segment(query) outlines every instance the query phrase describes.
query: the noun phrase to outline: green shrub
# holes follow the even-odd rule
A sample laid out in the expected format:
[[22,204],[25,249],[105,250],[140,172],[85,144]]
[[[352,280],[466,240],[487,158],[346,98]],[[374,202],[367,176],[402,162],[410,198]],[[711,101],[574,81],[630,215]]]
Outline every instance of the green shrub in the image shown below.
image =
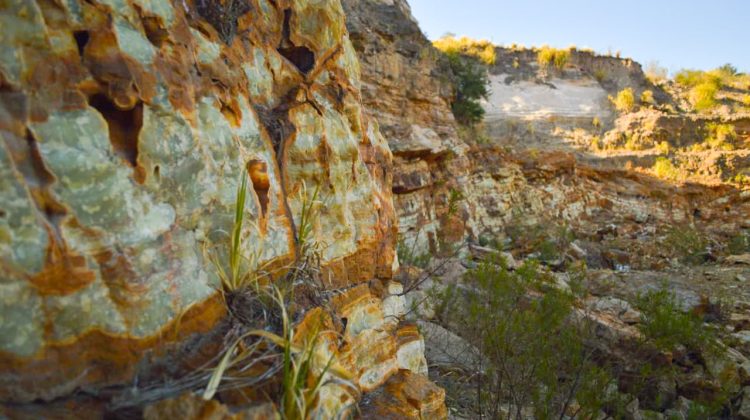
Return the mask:
[[681,178],[680,174],[678,170],[673,164],[669,158],[663,157],[658,157],[656,160],[652,170],[657,177],[662,179],[674,181],[678,180]]
[[708,110],[716,106],[716,96],[719,90],[719,86],[717,84],[710,82],[705,82],[695,86],[690,90],[689,99],[694,108],[699,111]]
[[712,149],[729,150],[733,150],[735,146],[734,143],[737,137],[737,136],[734,126],[730,124],[707,123],[704,130],[706,134],[705,143]]
[[673,226],[668,229],[665,239],[665,246],[683,262],[689,264],[699,264],[705,261],[706,253],[706,249],[708,242],[703,234],[696,229],[690,226]]
[[704,326],[701,317],[691,312],[683,311],[676,296],[664,286],[656,290],[652,290],[638,296],[636,300],[636,307],[642,312],[642,319],[638,327],[645,339],[653,343],[659,348],[666,351],[673,351],[682,345],[693,351],[704,351],[715,348],[716,338],[714,332]]
[[640,102],[644,104],[648,104],[652,105],[656,104],[653,94],[654,93],[650,90],[647,90],[643,91],[640,97]]
[[690,89],[688,94],[688,98],[691,104],[696,110],[701,111],[708,110],[716,106],[716,95],[721,88],[725,81],[727,76],[720,70],[715,70],[710,72],[706,72],[697,70],[682,70],[675,75],[675,82]]
[[735,255],[746,253],[750,252],[750,233],[746,232],[741,232],[731,237],[728,243],[727,248],[730,254]]
[[748,185],[750,185],[750,175],[742,173],[738,174],[736,174],[731,180],[731,182],[738,184],[741,186]]
[[511,241],[513,247],[520,250],[525,253],[533,253],[538,254],[538,259],[546,263],[558,261],[562,257],[564,252],[572,241],[575,240],[575,234],[567,225],[558,223],[552,220],[543,220],[531,225],[526,222],[522,212],[514,212],[512,221],[508,225],[505,230],[506,234]]
[[451,106],[454,115],[457,121],[466,126],[471,126],[481,122],[485,113],[479,101],[488,97],[489,93],[488,87],[489,83],[486,66],[494,64],[496,59],[495,47],[487,40],[474,40],[467,37],[456,38],[449,35],[434,41],[433,45],[446,56],[452,71],[455,76],[456,97]]
[[594,71],[594,76],[597,81],[601,83],[602,82],[606,79],[607,74],[605,70],[601,69],[598,69]]
[[417,249],[418,238],[415,238],[411,245],[407,245],[404,239],[400,239],[397,245],[397,254],[400,264],[408,266],[413,266],[422,268],[426,268],[432,259],[432,255],[428,252],[420,253]]
[[537,54],[537,60],[540,67],[546,69],[553,67],[562,70],[568,62],[570,55],[570,50],[557,49],[547,46],[542,46]]
[[670,146],[668,142],[667,141],[663,141],[658,144],[655,147],[658,153],[662,155],[668,155],[670,152]]
[[632,112],[635,108],[635,97],[634,92],[632,88],[625,88],[619,92],[615,98],[610,97],[610,99],[617,110],[621,112]]
[[466,273],[463,287],[453,286],[444,291],[438,310],[439,316],[482,353],[484,359],[475,366],[463,366],[471,372],[485,372],[475,386],[467,387],[466,391],[475,395],[477,415],[485,415],[489,418],[500,418],[501,408],[507,408],[512,413],[521,413],[522,408],[531,407],[535,418],[548,418],[559,417],[569,409],[573,400],[578,401],[580,418],[592,418],[604,406],[606,397],[601,391],[613,381],[608,372],[596,366],[592,357],[592,350],[586,348],[585,341],[593,336],[593,328],[585,321],[576,322],[573,314],[575,297],[570,293],[551,286],[553,281],[548,274],[542,273],[536,263],[528,262],[514,272],[508,271],[501,256],[496,256]]

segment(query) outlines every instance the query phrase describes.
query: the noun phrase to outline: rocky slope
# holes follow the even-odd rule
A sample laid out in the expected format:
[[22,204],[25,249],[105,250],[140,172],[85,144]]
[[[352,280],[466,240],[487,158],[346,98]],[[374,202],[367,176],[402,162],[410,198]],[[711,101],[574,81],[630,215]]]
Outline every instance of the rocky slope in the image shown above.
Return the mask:
[[[514,260],[538,259],[566,285],[568,264],[585,263],[589,269],[586,282],[590,293],[585,305],[595,308],[591,316],[602,329],[601,350],[624,366],[642,363],[618,352],[619,346],[637,344],[639,318],[620,319],[621,311],[610,304],[630,306],[637,296],[664,284],[682,300],[685,310],[705,315],[706,323],[730,333],[721,339],[732,344],[729,361],[718,359],[690,368],[665,392],[672,406],[661,406],[648,399],[630,401],[632,419],[647,409],[687,416],[690,400],[711,396],[724,381],[732,391],[732,415],[750,403],[750,393],[742,390],[747,383],[748,350],[736,341],[744,334],[747,309],[745,256],[729,254],[749,252],[750,190],[736,179],[749,172],[747,116],[741,113],[697,113],[684,107],[685,101],[668,85],[652,83],[633,60],[598,55],[587,51],[570,50],[566,63],[558,68],[543,66],[536,50],[497,47],[497,60],[488,69],[491,95],[485,102],[484,137],[460,128],[450,114],[452,74],[418,28],[405,1],[344,0],[354,47],[362,61],[363,99],[368,113],[377,117],[394,155],[394,200],[401,239],[418,244],[401,260],[402,265],[421,265],[428,268],[415,274],[408,269],[400,274],[404,283],[421,283],[407,297],[421,318],[433,317],[432,310],[419,305],[431,300],[429,290],[442,284],[460,284],[466,269],[497,247]],[[446,360],[434,353],[446,345],[454,360],[467,348],[458,331],[447,342],[444,329],[438,338],[428,332],[428,364],[439,365]],[[733,151],[710,147],[710,126],[731,126]],[[625,89],[632,89],[637,105],[629,112],[617,111],[610,101]],[[471,383],[459,380],[448,399],[457,404]],[[655,163],[668,159],[676,172],[661,173]],[[438,251],[456,247],[458,258],[440,259]],[[452,365],[439,380],[448,388],[455,371]],[[449,404],[450,409],[469,417],[477,414]],[[441,330],[438,325],[421,323],[422,331]],[[685,252],[701,261],[687,263]],[[727,369],[724,373],[716,370],[717,363]],[[719,306],[723,315],[714,316]]]
[[[333,338],[325,347],[352,372],[358,393],[374,390],[386,383],[423,384],[423,397],[393,396],[383,401],[426,415],[443,407],[439,388],[428,392],[428,382],[402,372],[404,368],[425,374],[418,332],[403,330],[389,300],[397,223],[391,198],[392,154],[377,125],[361,106],[360,66],[346,29],[344,12],[338,1],[75,1],[56,2],[27,0],[0,5],[0,134],[0,402],[50,401],[76,393],[104,403],[127,386],[136,397],[167,375],[185,375],[216,351],[228,315],[211,255],[227,248],[234,217],[238,181],[243,173],[251,180],[245,207],[242,258],[269,272],[288,269],[300,250],[299,231],[304,207],[312,203],[316,215],[309,226],[308,241],[318,242],[322,287],[342,301],[330,313],[350,320],[342,339]],[[332,415],[357,399],[329,389],[320,405]],[[24,414],[25,406],[17,406],[8,415]],[[388,285],[370,290],[368,282]],[[371,352],[377,341],[380,353]]]

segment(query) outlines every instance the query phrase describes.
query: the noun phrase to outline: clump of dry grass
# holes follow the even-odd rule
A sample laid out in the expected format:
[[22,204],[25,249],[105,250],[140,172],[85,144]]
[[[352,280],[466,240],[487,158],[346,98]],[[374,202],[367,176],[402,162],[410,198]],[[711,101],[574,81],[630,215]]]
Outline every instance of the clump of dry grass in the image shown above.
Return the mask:
[[556,49],[545,45],[540,48],[537,54],[537,59],[538,63],[543,69],[547,69],[551,67],[557,68],[559,70],[563,69],[569,60],[570,56],[570,50],[560,49]]
[[447,35],[433,42],[433,46],[447,55],[451,56],[464,55],[474,57],[478,59],[485,64],[492,65],[496,63],[496,56],[495,47],[489,40],[478,40],[463,36],[459,38],[449,35]]

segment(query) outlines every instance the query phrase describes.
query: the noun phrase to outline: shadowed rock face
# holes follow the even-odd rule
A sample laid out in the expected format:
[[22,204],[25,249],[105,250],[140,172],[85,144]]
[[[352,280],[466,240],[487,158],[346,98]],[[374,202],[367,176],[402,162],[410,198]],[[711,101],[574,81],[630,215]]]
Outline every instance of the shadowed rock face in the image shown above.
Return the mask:
[[319,185],[320,212],[313,226],[313,236],[326,245],[322,254],[326,280],[333,289],[391,275],[396,224],[391,197],[391,153],[377,126],[361,109],[359,65],[345,28],[343,12],[338,1],[169,1],[165,0],[37,1],[3,2],[0,11],[0,241],[0,400],[50,399],[80,388],[85,390],[130,380],[146,350],[153,357],[164,356],[170,342],[180,341],[194,333],[210,330],[226,312],[216,290],[218,282],[205,250],[225,246],[232,225],[237,181],[247,171],[252,185],[245,209],[245,256],[278,267],[290,262],[295,252],[295,230],[304,197]]

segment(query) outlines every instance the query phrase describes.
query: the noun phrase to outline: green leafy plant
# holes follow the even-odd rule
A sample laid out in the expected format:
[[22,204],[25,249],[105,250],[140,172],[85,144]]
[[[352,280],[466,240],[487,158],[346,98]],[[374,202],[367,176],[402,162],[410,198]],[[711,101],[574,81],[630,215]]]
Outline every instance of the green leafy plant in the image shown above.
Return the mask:
[[[357,393],[357,387],[351,380],[351,374],[335,362],[332,355],[323,363],[317,352],[319,339],[322,334],[333,332],[313,330],[300,341],[295,336],[295,331],[288,313],[286,300],[282,290],[272,285],[257,290],[276,305],[279,311],[282,325],[282,336],[263,329],[254,329],[246,332],[232,342],[216,366],[203,393],[203,399],[211,400],[230,371],[233,376],[249,371],[262,360],[274,358],[279,355],[258,356],[259,349],[271,346],[281,349],[281,389],[280,410],[284,419],[308,419],[317,407],[321,388],[330,380],[344,385],[353,393]],[[276,373],[275,368],[266,371]],[[246,344],[252,338],[251,345]]]
[[456,77],[456,94],[455,99],[451,105],[453,114],[459,123],[466,126],[473,126],[482,121],[486,112],[479,101],[488,97],[489,93],[488,87],[489,81],[486,70],[477,60],[470,57],[453,56],[449,56],[449,62],[454,74]]
[[689,91],[689,99],[694,108],[699,111],[708,110],[716,106],[716,96],[720,88],[716,83],[706,82],[695,86]]
[[456,214],[458,210],[458,205],[464,198],[463,193],[459,190],[452,188],[449,193],[448,204],[448,216],[452,216]]
[[736,255],[745,253],[750,252],[750,233],[746,231],[742,231],[732,236],[729,240],[727,245],[727,249],[730,254]]
[[536,254],[536,258],[545,263],[555,262],[562,259],[564,252],[575,238],[575,233],[567,224],[551,219],[543,219],[531,224],[527,221],[522,210],[514,209],[511,221],[505,228],[505,232],[511,242],[512,247],[528,254]]
[[229,245],[225,251],[217,247],[209,249],[207,253],[219,279],[224,292],[232,292],[251,287],[256,288],[262,267],[258,265],[258,252],[251,253],[247,256],[243,255],[243,233],[248,182],[246,173],[242,171],[238,184],[234,210],[234,218],[231,231],[229,235]]
[[734,142],[736,141],[737,135],[734,126],[730,124],[722,124],[713,122],[706,124],[705,129],[706,136],[705,142],[711,149],[726,150],[733,150],[735,146]]
[[704,326],[701,317],[691,312],[683,311],[676,296],[666,286],[640,294],[636,299],[636,305],[642,314],[642,322],[637,326],[646,339],[653,343],[659,348],[666,351],[674,351],[678,346],[683,345],[690,349],[703,351],[715,348],[716,344],[715,333]]
[[681,177],[679,172],[670,159],[666,157],[661,156],[656,158],[655,164],[652,168],[652,170],[657,177],[662,179],[674,181],[679,180]]
[[489,93],[488,87],[489,81],[487,74],[487,66],[494,64],[496,59],[495,47],[487,40],[476,40],[466,37],[457,38],[451,35],[447,35],[433,42],[434,46],[445,55],[455,78],[456,96],[451,105],[454,116],[459,123],[465,126],[473,126],[482,121],[485,112],[479,101],[488,97]]
[[[515,271],[509,271],[501,255],[495,254],[466,274],[461,290],[454,286],[444,290],[438,310],[439,317],[480,351],[483,356],[464,368],[479,374],[475,387],[467,387],[465,391],[474,393],[476,414],[498,419],[503,410],[507,418],[522,419],[524,408],[532,407],[535,418],[559,417],[571,410],[583,419],[595,415],[606,403],[606,396],[596,390],[605,389],[612,379],[606,371],[596,366],[584,342],[594,331],[588,323],[574,321],[574,296],[569,292],[550,286],[554,281],[540,270],[537,263],[528,262]],[[576,409],[572,408],[573,400],[577,401]]]
[[707,252],[706,250],[708,243],[704,235],[696,229],[690,226],[673,226],[668,229],[665,237],[664,244],[671,252],[682,260],[685,264],[700,264],[704,262]]
[[400,239],[397,245],[397,255],[400,263],[407,266],[413,266],[423,268],[427,267],[432,259],[432,255],[428,252],[421,253],[417,250],[418,236],[412,242],[409,246],[404,239]]

